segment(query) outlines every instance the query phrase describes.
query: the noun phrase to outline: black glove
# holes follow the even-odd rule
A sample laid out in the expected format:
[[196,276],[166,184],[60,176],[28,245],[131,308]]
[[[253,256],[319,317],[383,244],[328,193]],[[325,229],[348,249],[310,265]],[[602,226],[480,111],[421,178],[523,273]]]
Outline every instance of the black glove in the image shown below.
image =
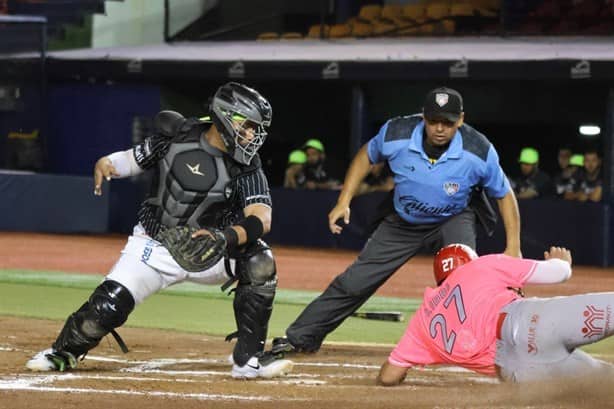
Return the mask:
[[192,239],[192,234],[197,230],[187,226],[179,226],[170,228],[162,228],[155,238],[169,251],[175,261],[185,270],[191,272],[195,272],[207,270],[213,266],[223,257],[226,250],[226,240],[221,231],[214,229],[208,229],[209,234],[202,235]]

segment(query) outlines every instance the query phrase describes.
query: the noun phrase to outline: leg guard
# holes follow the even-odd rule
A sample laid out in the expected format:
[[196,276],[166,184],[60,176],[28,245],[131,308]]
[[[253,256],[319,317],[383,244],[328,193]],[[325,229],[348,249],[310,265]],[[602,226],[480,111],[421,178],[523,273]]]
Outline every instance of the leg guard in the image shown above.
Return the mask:
[[61,352],[66,351],[77,357],[83,355],[98,345],[101,339],[115,328],[124,324],[135,305],[134,298],[124,286],[112,280],[107,280],[97,287],[86,303],[76,312],[69,316],[61,332],[53,345],[54,350]]
[[263,240],[259,241],[247,247],[237,259],[235,273],[239,281],[235,291],[235,296],[233,305],[237,327],[236,333],[238,340],[233,353],[234,362],[241,367],[253,356],[257,353],[263,351],[277,285],[277,280],[275,262],[271,250]]

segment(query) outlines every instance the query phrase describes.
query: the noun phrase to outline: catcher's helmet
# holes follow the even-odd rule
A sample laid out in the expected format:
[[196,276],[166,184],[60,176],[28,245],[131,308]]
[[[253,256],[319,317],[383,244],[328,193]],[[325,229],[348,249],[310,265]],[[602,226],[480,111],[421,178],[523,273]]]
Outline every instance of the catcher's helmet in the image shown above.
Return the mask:
[[[209,107],[212,120],[221,135],[229,154],[237,161],[244,164],[249,164],[265,140],[267,134],[266,128],[270,126],[272,117],[272,109],[268,101],[255,90],[244,85],[234,82],[230,82],[220,87],[212,99]],[[254,135],[250,138],[247,134],[251,130]]]
[[469,262],[474,259],[479,258],[476,252],[468,246],[463,244],[450,244],[439,250],[434,257],[434,261],[433,269],[436,282],[438,286],[458,267]]

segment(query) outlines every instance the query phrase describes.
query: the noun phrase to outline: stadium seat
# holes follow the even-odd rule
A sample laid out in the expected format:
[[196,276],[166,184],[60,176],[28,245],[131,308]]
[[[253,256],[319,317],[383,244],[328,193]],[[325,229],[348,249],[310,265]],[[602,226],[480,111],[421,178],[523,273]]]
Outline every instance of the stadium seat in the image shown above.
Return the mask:
[[373,27],[370,23],[365,21],[361,19],[355,19],[351,27],[352,29],[352,36],[357,37],[368,37],[372,35],[373,31]]
[[384,18],[391,20],[396,21],[402,17],[402,13],[403,7],[399,4],[387,4],[383,6],[381,13],[381,17]]
[[330,27],[329,37],[332,38],[344,38],[351,37],[352,35],[352,28],[347,24],[335,24]]
[[435,23],[427,23],[429,24],[424,24],[418,27],[417,32],[419,34],[426,35],[430,35],[434,34],[436,25]]
[[370,5],[365,5],[361,7],[358,17],[362,18],[363,19],[371,21],[381,16],[382,6],[381,6],[377,4],[372,4]]
[[394,20],[382,17],[376,20],[372,23],[373,27],[373,35],[378,36],[396,36],[398,35],[396,31],[398,27]]
[[501,0],[473,0],[474,9],[478,11],[481,16],[488,17],[494,17],[498,16],[500,11],[501,5]]
[[458,16],[464,17],[467,16],[473,16],[474,14],[474,9],[473,5],[465,3],[453,3],[450,7],[450,15],[455,17]]
[[496,10],[499,10],[501,5],[502,0],[471,0],[471,4],[472,4],[476,7],[480,8],[484,8]]
[[280,39],[285,40],[298,40],[303,38],[303,36],[301,33],[295,32],[284,32],[280,37]]
[[330,26],[325,24],[322,27],[319,23],[318,25],[314,25],[310,26],[309,30],[306,36],[305,35],[305,39],[320,39],[321,37],[321,33],[324,38],[328,38],[330,31]]
[[436,25],[435,30],[435,34],[444,35],[451,35],[455,33],[456,25],[455,21],[448,19],[440,22]]
[[410,4],[402,7],[402,18],[412,20],[418,22],[422,22],[425,17],[425,9],[424,5],[418,4]]
[[278,40],[280,37],[278,33],[274,32],[263,32],[258,35],[257,40]]
[[427,18],[437,20],[450,16],[450,6],[446,3],[434,3],[430,4],[426,7],[426,11],[425,13]]
[[425,21],[425,5],[421,4],[409,4],[402,7],[401,14],[401,20],[397,23],[399,27],[397,31],[398,35],[403,36],[413,36],[420,33],[420,25]]

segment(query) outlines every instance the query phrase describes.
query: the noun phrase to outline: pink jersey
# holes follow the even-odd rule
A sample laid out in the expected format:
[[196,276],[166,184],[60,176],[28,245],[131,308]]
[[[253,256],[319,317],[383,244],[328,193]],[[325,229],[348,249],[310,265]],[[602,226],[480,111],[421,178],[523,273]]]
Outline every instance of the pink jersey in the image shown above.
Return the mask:
[[522,288],[531,275],[536,265],[536,260],[514,258],[500,254],[483,256],[459,267],[437,288],[426,288],[423,303],[412,318],[404,335],[389,356],[389,362],[395,366],[408,367],[416,365],[449,364],[459,365],[478,372],[491,375],[495,375],[496,329],[497,321],[501,308],[520,297],[507,287]]

